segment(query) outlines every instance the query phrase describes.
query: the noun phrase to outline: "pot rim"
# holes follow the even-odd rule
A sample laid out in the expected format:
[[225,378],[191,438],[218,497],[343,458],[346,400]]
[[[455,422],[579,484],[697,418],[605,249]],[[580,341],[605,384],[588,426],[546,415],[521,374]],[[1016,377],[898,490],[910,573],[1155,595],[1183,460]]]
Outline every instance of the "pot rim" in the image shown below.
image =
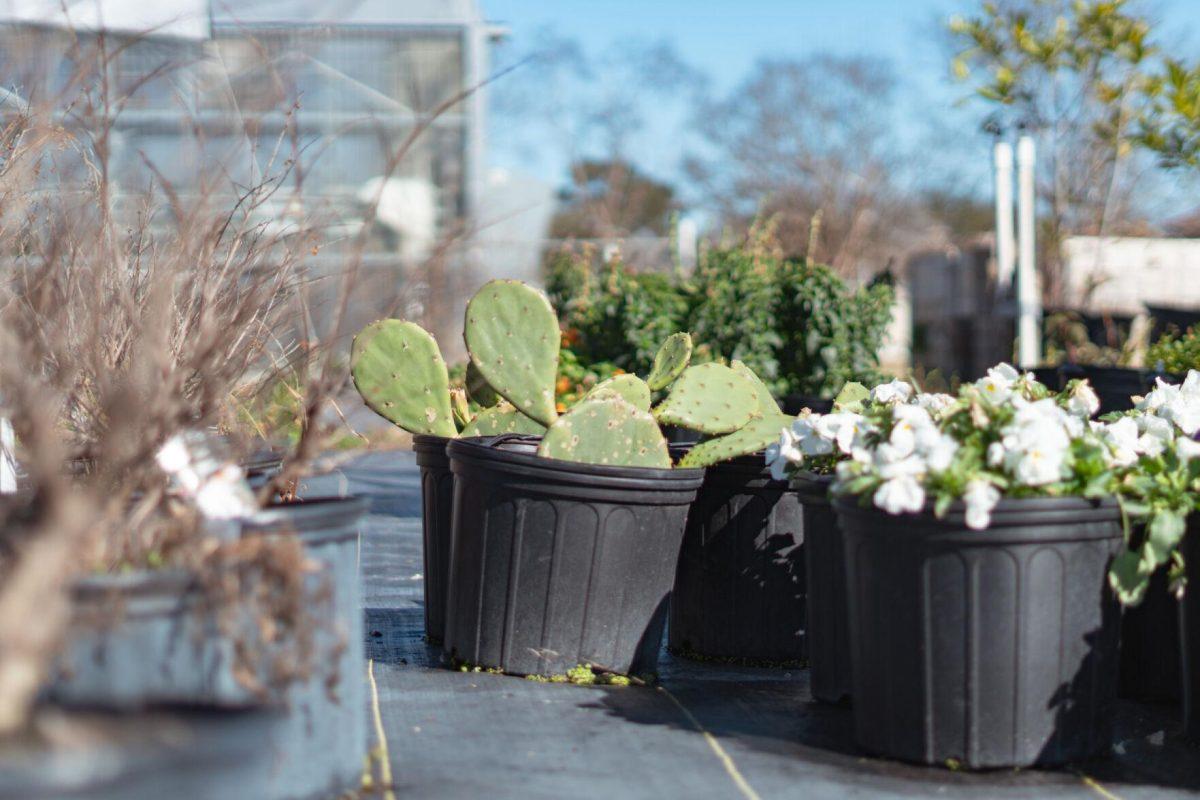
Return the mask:
[[312,542],[357,537],[357,525],[370,508],[369,498],[351,495],[344,497],[320,497],[308,498],[288,503],[277,503],[262,509],[242,521],[242,536],[296,534]]
[[888,534],[918,533],[930,527],[953,530],[962,530],[972,537],[983,537],[998,529],[1014,529],[1033,526],[1055,526],[1064,524],[1094,522],[1120,522],[1120,509],[1117,500],[1111,497],[1091,499],[1080,496],[1032,497],[1022,498],[1002,497],[991,512],[991,524],[984,530],[967,529],[965,521],[966,509],[963,500],[955,500],[941,518],[934,514],[934,502],[928,500],[920,512],[894,515],[872,505],[862,505],[860,500],[868,495],[832,495],[831,500],[840,517],[861,519],[887,520]]
[[555,483],[578,483],[599,488],[678,491],[697,489],[702,482],[705,472],[704,468],[668,468],[628,467],[580,463],[501,449],[489,441],[466,439],[452,439],[446,449],[451,461],[451,470],[457,472],[456,465],[467,464],[533,477],[539,477]]

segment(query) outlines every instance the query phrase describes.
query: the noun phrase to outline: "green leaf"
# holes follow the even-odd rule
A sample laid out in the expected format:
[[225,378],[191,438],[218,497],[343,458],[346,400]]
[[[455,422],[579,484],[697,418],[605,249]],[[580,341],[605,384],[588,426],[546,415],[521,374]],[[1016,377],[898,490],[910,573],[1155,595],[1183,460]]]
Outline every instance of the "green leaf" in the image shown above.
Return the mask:
[[1109,569],[1109,583],[1123,605],[1131,606],[1139,604],[1144,596],[1149,580],[1150,573],[1142,570],[1142,560],[1137,553],[1124,548],[1114,559]]
[[1186,520],[1183,515],[1171,511],[1159,510],[1151,520],[1148,527],[1143,559],[1153,561],[1149,566],[1149,572],[1169,559],[1186,530]]

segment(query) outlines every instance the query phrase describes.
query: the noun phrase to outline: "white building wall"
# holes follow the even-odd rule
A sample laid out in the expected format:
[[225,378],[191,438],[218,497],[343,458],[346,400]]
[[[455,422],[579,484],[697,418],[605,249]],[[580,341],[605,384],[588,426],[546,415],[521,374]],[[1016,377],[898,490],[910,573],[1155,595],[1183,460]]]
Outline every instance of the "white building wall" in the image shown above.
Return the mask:
[[1143,312],[1145,305],[1200,308],[1200,239],[1182,239],[1078,236],[1068,238],[1063,244],[1065,300],[1068,306],[1092,312],[1106,312],[1133,315]]

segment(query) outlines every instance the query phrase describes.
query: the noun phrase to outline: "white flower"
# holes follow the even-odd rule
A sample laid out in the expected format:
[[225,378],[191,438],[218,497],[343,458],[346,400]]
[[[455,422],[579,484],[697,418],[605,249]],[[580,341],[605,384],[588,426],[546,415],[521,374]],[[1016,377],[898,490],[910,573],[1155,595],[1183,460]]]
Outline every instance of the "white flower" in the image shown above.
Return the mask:
[[997,488],[985,480],[975,479],[969,482],[963,496],[966,507],[966,522],[969,528],[980,530],[986,529],[990,523],[990,513],[1000,499],[1000,494]]
[[1105,426],[1101,434],[1101,438],[1108,446],[1110,453],[1109,465],[1122,467],[1129,466],[1137,461],[1139,451],[1138,446],[1139,433],[1137,424],[1132,417],[1125,417]]
[[913,394],[913,387],[909,383],[895,379],[887,383],[878,385],[871,390],[870,399],[873,403],[886,404],[907,403]]
[[241,468],[236,465],[229,464],[210,475],[196,493],[195,502],[203,516],[209,519],[234,519],[249,516],[257,509],[253,493],[246,482]]
[[878,486],[873,496],[873,501],[875,505],[890,514],[898,514],[906,512],[918,512],[923,508],[925,500],[925,493],[919,482],[914,477],[900,476],[886,481]]
[[1163,453],[1175,439],[1175,432],[1171,423],[1162,417],[1154,416],[1141,416],[1136,419],[1136,424],[1141,435],[1138,440],[1137,451],[1151,457],[1155,457]]
[[189,465],[191,458],[187,447],[182,438],[177,434],[163,444],[156,455],[156,460],[162,470],[172,475],[180,472]]
[[1156,388],[1135,403],[1136,410],[1155,412],[1179,394],[1179,387],[1169,384],[1161,378],[1156,378]]
[[923,456],[930,471],[935,472],[942,472],[949,468],[959,448],[958,442],[948,435],[941,433],[937,433],[931,436],[918,439],[918,452]]
[[947,394],[937,393],[921,393],[916,396],[913,402],[920,407],[924,409],[936,418],[943,412],[955,404],[956,400],[953,396]]
[[1176,440],[1175,445],[1176,453],[1180,460],[1185,462],[1193,458],[1200,457],[1200,442],[1190,439],[1182,437]]
[[835,443],[842,454],[850,454],[860,434],[865,428],[865,421],[861,415],[848,412],[839,412],[819,416],[814,425],[815,432],[823,438]]
[[994,404],[999,404],[1009,399],[1013,395],[1012,386],[1020,377],[1020,373],[1007,363],[1002,363],[988,370],[984,377],[975,382],[975,386],[985,398]]
[[787,476],[787,471],[791,461],[783,456],[781,444],[778,442],[768,444],[764,454],[766,465],[769,467],[771,476],[774,480],[784,480]]
[[997,467],[1004,463],[1006,456],[1005,448],[1001,442],[994,442],[989,445],[986,455],[988,466]]
[[1087,419],[1096,414],[1100,407],[1100,401],[1094,390],[1087,381],[1083,380],[1076,385],[1067,403],[1067,411],[1080,418]]
[[834,441],[822,435],[818,425],[822,415],[812,414],[798,417],[793,424],[791,432],[797,447],[804,456],[819,456],[831,454],[834,450]]
[[1066,454],[1065,449],[1035,445],[1023,450],[1009,452],[1006,465],[1018,481],[1025,486],[1039,486],[1057,482],[1062,476]]

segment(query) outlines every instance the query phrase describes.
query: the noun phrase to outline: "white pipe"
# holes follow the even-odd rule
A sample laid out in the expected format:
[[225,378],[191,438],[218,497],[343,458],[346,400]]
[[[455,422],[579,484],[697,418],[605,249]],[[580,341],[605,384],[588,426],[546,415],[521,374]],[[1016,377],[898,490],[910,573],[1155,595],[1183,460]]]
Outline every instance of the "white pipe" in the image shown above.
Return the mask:
[[1018,176],[1018,255],[1017,278],[1018,320],[1017,330],[1018,344],[1017,358],[1019,366],[1026,368],[1037,366],[1041,359],[1041,305],[1036,268],[1036,209],[1035,176],[1036,152],[1033,136],[1024,135],[1018,141],[1017,154]]
[[996,277],[997,293],[1003,295],[1011,289],[1014,269],[1014,229],[1013,206],[1013,148],[1008,142],[996,141],[994,148],[995,188],[995,233],[996,239],[995,252],[997,273]]

